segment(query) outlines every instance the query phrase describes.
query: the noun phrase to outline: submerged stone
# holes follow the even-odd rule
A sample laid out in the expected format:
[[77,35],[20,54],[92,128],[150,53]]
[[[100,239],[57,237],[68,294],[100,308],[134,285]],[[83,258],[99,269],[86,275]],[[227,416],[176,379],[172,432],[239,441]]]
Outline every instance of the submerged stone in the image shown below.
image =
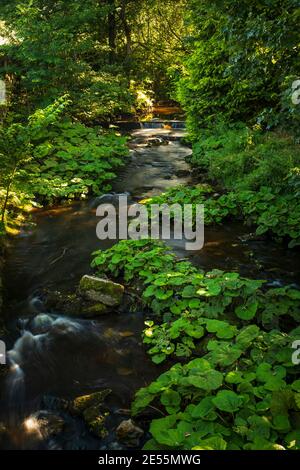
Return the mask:
[[50,436],[54,436],[61,433],[63,431],[65,424],[64,420],[61,416],[54,414],[50,411],[46,410],[40,410],[30,415],[28,418],[26,418],[23,423],[23,426],[27,433],[30,434],[36,435],[44,439],[48,439]]
[[138,447],[139,445],[140,440],[144,433],[144,432],[141,428],[136,425],[132,419],[130,419],[122,421],[116,430],[116,434],[119,442],[123,443],[124,444],[128,447]]
[[69,315],[80,315],[81,311],[82,303],[80,298],[74,294],[70,294],[62,293],[58,291],[45,291],[46,299],[45,301],[46,307],[57,312],[62,313]]
[[118,284],[106,279],[102,279],[97,277],[88,275],[84,275],[81,280],[79,286],[79,292],[82,297],[87,300],[101,303],[107,306],[111,307],[120,305],[123,297],[124,291],[124,286]]
[[88,314],[102,315],[107,313],[109,312],[109,308],[105,305],[102,303],[99,302],[92,305],[83,307],[83,313]]
[[46,301],[45,301],[47,308],[58,313],[61,313],[72,316],[81,316],[92,317],[105,314],[109,312],[112,309],[100,302],[97,302],[89,300],[83,298],[79,295],[75,294],[68,294],[62,293],[58,291],[54,291],[50,292],[46,292]]
[[105,390],[86,395],[80,396],[74,399],[71,407],[75,414],[82,414],[86,409],[92,406],[98,406],[103,405],[106,398],[111,392],[110,388]]
[[41,411],[39,414],[38,418],[41,432],[44,438],[46,438],[49,436],[60,434],[63,430],[65,425],[63,418],[50,412],[45,411]]

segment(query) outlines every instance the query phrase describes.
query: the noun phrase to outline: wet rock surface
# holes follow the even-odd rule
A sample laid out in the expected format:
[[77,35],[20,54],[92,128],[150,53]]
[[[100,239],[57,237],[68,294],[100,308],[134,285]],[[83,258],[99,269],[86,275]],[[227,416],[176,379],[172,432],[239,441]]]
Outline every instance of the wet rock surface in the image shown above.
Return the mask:
[[29,417],[24,423],[25,427],[27,426],[29,433],[30,430],[34,431],[34,429],[41,434],[44,440],[50,437],[50,436],[54,436],[60,434],[64,429],[65,422],[63,418],[58,415],[52,413],[52,412],[45,410],[40,410]]
[[73,316],[82,316],[87,318],[101,316],[108,313],[113,312],[121,305],[124,295],[124,286],[113,282],[107,279],[102,279],[94,276],[84,275],[80,281],[78,291],[74,293],[63,293],[59,291],[54,291],[44,290],[45,304],[47,309]]
[[111,390],[107,389],[102,391],[93,393],[88,395],[80,396],[74,399],[70,406],[70,410],[72,414],[78,415],[83,418],[88,428],[92,433],[101,438],[104,438],[108,433],[106,426],[106,419],[109,414],[105,406],[105,400],[107,396],[111,393]]
[[138,447],[141,439],[144,434],[144,432],[132,419],[128,419],[121,422],[116,430],[116,435],[119,442],[129,447]]
[[118,306],[121,304],[124,292],[124,286],[118,284],[106,279],[102,279],[95,276],[86,275],[82,277],[79,286],[79,294],[86,300],[90,301],[99,302],[109,307]]

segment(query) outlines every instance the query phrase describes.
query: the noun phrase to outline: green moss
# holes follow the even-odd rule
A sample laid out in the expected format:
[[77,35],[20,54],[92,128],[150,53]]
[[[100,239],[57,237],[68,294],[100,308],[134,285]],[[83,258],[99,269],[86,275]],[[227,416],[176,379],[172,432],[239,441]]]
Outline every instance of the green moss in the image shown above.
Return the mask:
[[86,299],[90,301],[99,302],[109,306],[116,306],[120,304],[124,293],[124,286],[105,279],[101,279],[94,276],[84,275],[81,280],[79,287],[79,293]]
[[101,303],[97,303],[89,307],[83,309],[85,313],[97,314],[100,315],[108,313],[109,310],[107,306]]
[[77,414],[83,414],[83,412],[87,409],[91,407],[99,406],[103,405],[105,399],[111,392],[111,390],[107,389],[105,389],[105,390],[87,395],[82,396],[78,397],[73,400],[72,407],[73,411]]
[[104,438],[108,433],[105,424],[106,419],[109,414],[110,413],[106,412],[102,414],[98,406],[93,406],[91,407],[86,409],[83,414],[83,417],[85,421],[88,426],[89,430],[99,437]]
[[108,412],[104,411],[104,401],[107,396],[111,393],[111,390],[105,388],[105,390],[87,395],[81,396],[74,399],[71,406],[72,411],[83,418],[89,430],[96,435],[102,438],[107,435],[107,430],[105,426],[106,417],[108,416]]

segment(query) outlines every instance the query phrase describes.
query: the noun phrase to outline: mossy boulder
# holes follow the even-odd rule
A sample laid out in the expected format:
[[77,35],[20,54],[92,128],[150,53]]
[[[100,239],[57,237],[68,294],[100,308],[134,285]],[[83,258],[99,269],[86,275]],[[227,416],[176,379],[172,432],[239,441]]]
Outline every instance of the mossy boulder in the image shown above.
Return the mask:
[[57,291],[48,291],[44,293],[46,298],[45,303],[46,307],[53,311],[53,310],[58,313],[61,313],[72,316],[81,316],[92,317],[108,313],[112,309],[100,302],[89,301],[84,299],[80,296],[75,293],[68,294]]
[[98,406],[103,405],[106,398],[111,392],[111,390],[110,389],[106,389],[101,391],[86,395],[80,396],[76,398],[72,401],[72,405],[71,408],[75,414],[81,414],[88,408],[92,406]]
[[84,314],[89,316],[90,315],[94,316],[95,315],[102,315],[107,313],[110,311],[108,307],[105,305],[99,302],[92,305],[87,305],[83,307],[83,312]]
[[124,293],[124,286],[118,284],[106,279],[102,279],[97,277],[88,275],[84,275],[81,280],[79,286],[79,294],[86,300],[104,304],[109,307],[112,307],[120,305],[122,301]]
[[71,405],[70,409],[74,414],[82,417],[90,431],[91,432],[101,438],[105,437],[107,434],[106,423],[106,419],[109,414],[105,408],[104,402],[106,397],[111,393],[111,390],[107,389],[102,391],[93,393],[88,395],[80,396],[74,399]]
[[63,293],[59,291],[45,291],[45,295],[46,297],[45,301],[46,307],[51,310],[55,310],[57,313],[61,313],[69,315],[80,315],[82,307],[82,302],[80,298],[75,294],[71,294]]

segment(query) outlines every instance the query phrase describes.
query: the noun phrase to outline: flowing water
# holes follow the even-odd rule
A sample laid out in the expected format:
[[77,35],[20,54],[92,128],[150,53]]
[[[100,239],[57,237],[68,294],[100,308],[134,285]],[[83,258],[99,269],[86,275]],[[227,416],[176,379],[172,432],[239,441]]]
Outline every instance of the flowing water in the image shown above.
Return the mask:
[[[189,166],[184,160],[191,150],[181,145],[178,139],[183,133],[180,123],[173,124],[173,129],[163,129],[157,122],[152,125],[145,125],[133,132],[134,140],[131,146],[131,160],[120,174],[111,194],[88,201],[74,203],[36,211],[32,216],[32,224],[24,229],[11,243],[6,264],[5,277],[7,295],[5,313],[9,333],[6,339],[10,369],[7,377],[1,383],[1,401],[0,422],[4,423],[8,431],[0,445],[4,448],[40,449],[81,448],[93,449],[106,448],[117,448],[113,432],[102,442],[89,433],[81,420],[74,418],[62,410],[61,401],[109,387],[112,391],[108,404],[111,412],[109,424],[112,431],[126,417],[134,392],[157,376],[161,369],[153,365],[146,355],[141,342],[141,331],[143,327],[143,312],[114,314],[92,320],[68,318],[57,312],[47,312],[43,304],[41,293],[45,288],[69,292],[76,288],[82,275],[90,272],[90,255],[95,249],[111,247],[112,241],[99,241],[96,237],[96,206],[103,201],[115,203],[119,194],[128,194],[129,204],[179,184],[189,184],[194,182]],[[205,246],[200,252],[186,252],[184,241],[174,240],[169,243],[180,258],[188,258],[199,267],[206,269],[218,268],[226,270],[236,270],[247,276],[266,279],[273,286],[297,282],[300,273],[299,256],[280,246],[267,242],[248,239],[246,228],[239,224],[205,229]],[[64,431],[56,437],[41,429],[40,420],[58,415],[64,420]]]

